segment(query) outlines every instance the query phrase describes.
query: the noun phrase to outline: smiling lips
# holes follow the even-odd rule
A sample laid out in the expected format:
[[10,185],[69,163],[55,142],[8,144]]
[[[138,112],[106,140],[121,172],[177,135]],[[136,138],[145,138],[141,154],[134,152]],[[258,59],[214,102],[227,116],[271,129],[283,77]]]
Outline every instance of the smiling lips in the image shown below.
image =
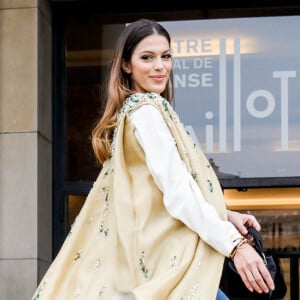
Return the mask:
[[164,75],[154,75],[149,77],[155,81],[160,82],[161,82],[167,77]]

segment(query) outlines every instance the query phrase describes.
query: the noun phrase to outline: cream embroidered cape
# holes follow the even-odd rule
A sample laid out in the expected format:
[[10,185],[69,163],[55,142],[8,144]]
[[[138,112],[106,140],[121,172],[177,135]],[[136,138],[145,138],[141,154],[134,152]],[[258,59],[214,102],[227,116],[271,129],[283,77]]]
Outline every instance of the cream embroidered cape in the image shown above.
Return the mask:
[[161,112],[175,139],[180,154],[188,169],[200,187],[206,200],[214,205],[222,219],[226,220],[226,210],[222,191],[215,173],[203,153],[194,143],[168,101],[155,93],[133,94],[125,102],[120,112],[112,146],[112,157],[104,163],[101,171],[90,192],[80,213],[77,217],[61,249],[36,290],[32,300],[69,300],[73,299],[84,300],[111,300],[114,294],[130,292],[138,300],[215,300],[223,265],[223,256],[201,240],[198,235],[182,223],[169,215],[163,204],[162,196],[146,166],[144,153],[136,139],[127,113],[142,104],[152,104]]

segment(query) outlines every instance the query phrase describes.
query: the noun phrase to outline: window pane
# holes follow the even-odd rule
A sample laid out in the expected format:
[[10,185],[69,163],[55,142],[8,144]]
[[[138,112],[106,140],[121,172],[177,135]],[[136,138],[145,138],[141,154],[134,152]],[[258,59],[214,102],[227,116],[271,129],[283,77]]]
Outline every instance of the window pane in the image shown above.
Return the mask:
[[66,180],[74,181],[81,180],[86,180],[90,181],[95,179],[99,171],[99,167],[94,156],[91,143],[91,131],[103,107],[101,100],[101,84],[103,83],[116,38],[125,25],[110,25],[102,23],[100,18],[75,18],[69,17],[66,28],[66,116],[66,127],[67,133],[66,156]]
[[221,177],[261,178],[266,177],[300,177],[300,113],[299,106],[300,42],[300,16],[289,16],[287,17],[269,17],[167,22],[163,23],[172,35],[175,88],[175,108],[190,131],[207,155],[219,169]]

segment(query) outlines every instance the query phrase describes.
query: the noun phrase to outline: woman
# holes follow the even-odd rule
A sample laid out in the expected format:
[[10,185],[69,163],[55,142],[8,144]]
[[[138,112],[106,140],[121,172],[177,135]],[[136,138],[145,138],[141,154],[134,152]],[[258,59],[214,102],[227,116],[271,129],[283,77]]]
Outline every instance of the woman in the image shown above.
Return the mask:
[[90,299],[136,299],[149,300],[202,299],[206,300],[229,299],[218,289],[225,255],[232,258],[243,281],[249,290],[261,293],[274,289],[274,284],[263,262],[244,237],[247,233],[247,226],[253,226],[260,231],[260,226],[254,216],[227,211],[221,187],[213,170],[204,155],[191,139],[170,104],[173,96],[172,85],[172,63],[169,34],[161,25],[151,20],[141,19],[127,26],[121,34],[116,46],[106,87],[106,107],[103,115],[92,131],[92,144],[97,159],[103,167],[83,207],[58,255],[50,267],[32,299]]

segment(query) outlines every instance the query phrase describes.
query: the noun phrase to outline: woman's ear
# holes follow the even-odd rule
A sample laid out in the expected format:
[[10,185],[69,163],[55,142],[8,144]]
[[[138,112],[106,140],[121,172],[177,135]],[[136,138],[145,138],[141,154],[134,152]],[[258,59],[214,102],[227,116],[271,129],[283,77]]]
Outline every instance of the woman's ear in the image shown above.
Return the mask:
[[123,60],[122,63],[122,69],[123,69],[125,73],[130,74],[131,74],[131,70],[130,63],[127,62]]

